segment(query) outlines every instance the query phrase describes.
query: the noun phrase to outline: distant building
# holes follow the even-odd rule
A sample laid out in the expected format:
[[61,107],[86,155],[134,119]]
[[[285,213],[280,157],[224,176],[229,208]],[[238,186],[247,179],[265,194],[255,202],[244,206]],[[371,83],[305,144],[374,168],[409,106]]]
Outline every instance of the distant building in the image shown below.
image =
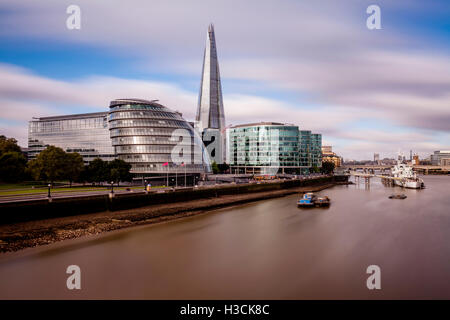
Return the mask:
[[412,165],[419,165],[420,163],[419,156],[416,154],[415,154],[412,159]]
[[322,146],[322,154],[331,154],[333,153],[332,148],[332,146]]
[[230,167],[232,173],[246,173],[265,174],[288,173],[309,173],[312,167],[321,167],[322,160],[321,149],[321,134],[312,134],[311,131],[300,131],[298,126],[280,123],[270,122],[262,122],[260,123],[244,124],[231,127],[228,131],[228,146],[229,150],[228,154]]
[[397,162],[398,161],[392,158],[383,158],[381,162],[382,165],[395,165]]
[[378,153],[374,153],[374,163],[379,165],[381,163],[380,160],[380,155]]
[[450,162],[450,150],[442,150],[440,151],[434,151],[434,152],[431,156],[431,164],[434,165],[447,165],[449,164],[445,164]]
[[342,159],[332,151],[332,146],[322,146],[322,163],[325,162],[330,162],[334,163],[335,167],[340,167],[342,164]]

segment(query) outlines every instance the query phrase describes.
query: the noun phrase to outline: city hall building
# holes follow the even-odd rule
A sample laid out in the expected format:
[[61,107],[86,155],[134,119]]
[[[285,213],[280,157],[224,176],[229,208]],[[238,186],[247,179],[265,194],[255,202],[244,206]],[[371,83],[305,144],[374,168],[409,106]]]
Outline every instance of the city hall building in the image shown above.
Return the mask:
[[271,174],[283,173],[298,174],[304,174],[309,173],[311,168],[316,167],[321,167],[322,160],[321,157],[321,134],[314,134],[309,131],[300,131],[298,126],[273,122],[262,122],[234,126],[228,129],[227,148],[227,157],[232,173]]
[[[30,160],[35,158],[37,154],[50,145],[59,147],[68,152],[77,152],[81,154],[86,164],[96,158],[108,161],[115,159],[121,159],[131,164],[131,172],[135,179],[150,179],[156,175],[164,175],[176,173],[185,174],[198,174],[210,172],[211,168],[210,162],[200,137],[180,113],[173,111],[157,102],[138,99],[118,99],[111,101],[109,112],[92,113],[50,117],[34,118],[29,122],[28,155]],[[173,161],[172,152],[177,145],[181,152],[186,152],[183,163]],[[179,128],[189,135],[188,139],[183,139],[173,132]]]

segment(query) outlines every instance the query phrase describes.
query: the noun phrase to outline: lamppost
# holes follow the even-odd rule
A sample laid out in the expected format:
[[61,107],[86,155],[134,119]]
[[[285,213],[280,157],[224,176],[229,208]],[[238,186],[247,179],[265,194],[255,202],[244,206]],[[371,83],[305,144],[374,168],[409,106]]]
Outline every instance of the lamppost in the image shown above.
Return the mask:
[[48,184],[48,196],[49,200],[51,197],[51,193],[50,188],[51,188],[51,184]]
[[114,194],[113,187],[114,181],[111,181],[111,194]]
[[185,188],[187,186],[186,175],[186,166],[183,161],[183,164],[182,164],[184,168],[184,176]]

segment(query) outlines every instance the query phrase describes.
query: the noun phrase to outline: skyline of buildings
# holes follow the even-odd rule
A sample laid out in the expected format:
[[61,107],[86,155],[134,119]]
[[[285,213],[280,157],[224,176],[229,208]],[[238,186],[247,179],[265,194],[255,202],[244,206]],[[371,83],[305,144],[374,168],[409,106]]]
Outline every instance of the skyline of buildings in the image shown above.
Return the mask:
[[[249,3],[239,3],[239,15],[223,1],[214,0],[209,5],[177,3],[178,10],[168,3],[106,6],[84,3],[81,9],[91,17],[106,15],[110,21],[121,21],[120,25],[106,25],[83,16],[82,30],[68,30],[64,22],[66,5],[45,0],[39,2],[39,11],[11,0],[6,0],[1,15],[5,32],[0,37],[5,44],[0,51],[0,103],[0,134],[17,138],[21,147],[27,144],[27,124],[30,115],[44,116],[100,112],[105,103],[118,97],[157,98],[164,104],[183,113],[186,119],[194,120],[198,103],[199,83],[207,26],[212,21],[216,22],[215,36],[219,38],[220,73],[228,123],[236,124],[260,121],[293,122],[324,134],[324,144],[332,145],[341,156],[354,159],[371,159],[374,151],[386,157],[394,157],[398,148],[408,151],[412,148],[422,159],[437,150],[448,150],[450,141],[448,90],[450,86],[447,31],[445,27],[447,2],[437,1],[432,6],[413,0],[414,5],[404,7],[392,2],[382,3],[383,15],[401,19],[385,19],[381,30],[368,30],[363,19],[366,15],[360,3],[348,1],[337,6],[330,0],[325,0],[323,4],[284,0],[279,4],[269,0],[257,10]],[[430,19],[416,19],[425,12],[430,15]],[[152,12],[152,19],[145,19],[144,12]],[[275,12],[274,20],[268,23],[267,18]],[[322,9],[330,5],[335,13]],[[190,15],[181,14],[189,9]]]
[[[225,126],[225,116],[215,40],[214,27],[209,24],[203,61],[198,106],[194,126],[183,118],[181,113],[170,109],[154,100],[134,99],[115,99],[110,102],[110,111],[106,112],[35,118],[29,122],[28,158],[32,159],[47,146],[52,145],[63,148],[66,152],[79,152],[83,157],[84,162],[88,163],[96,158],[108,161],[118,158],[131,164],[131,172],[135,179],[147,179],[148,175],[172,172],[174,167],[181,164],[173,159],[180,155],[180,150],[175,154],[173,149],[182,145],[181,154],[188,156],[183,163],[185,171],[196,174],[211,172],[211,162],[220,163],[228,159],[232,171],[240,172],[241,166],[250,167],[260,173],[266,173],[267,169],[272,170],[272,174],[281,173],[309,173],[312,168],[322,166],[322,135],[306,130],[299,130],[299,126],[273,122],[264,122],[240,125],[229,128]],[[185,140],[173,135],[179,129],[187,130],[189,137]],[[215,148],[210,148],[215,141]],[[227,134],[230,140],[227,145]]]

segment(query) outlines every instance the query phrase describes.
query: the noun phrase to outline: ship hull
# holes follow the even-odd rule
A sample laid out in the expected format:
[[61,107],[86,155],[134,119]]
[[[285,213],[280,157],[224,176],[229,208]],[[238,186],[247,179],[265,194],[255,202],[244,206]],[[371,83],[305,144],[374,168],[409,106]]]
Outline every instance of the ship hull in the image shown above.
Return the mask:
[[399,186],[406,188],[415,189],[421,189],[422,187],[422,182],[418,181],[408,181],[394,180],[394,183]]

